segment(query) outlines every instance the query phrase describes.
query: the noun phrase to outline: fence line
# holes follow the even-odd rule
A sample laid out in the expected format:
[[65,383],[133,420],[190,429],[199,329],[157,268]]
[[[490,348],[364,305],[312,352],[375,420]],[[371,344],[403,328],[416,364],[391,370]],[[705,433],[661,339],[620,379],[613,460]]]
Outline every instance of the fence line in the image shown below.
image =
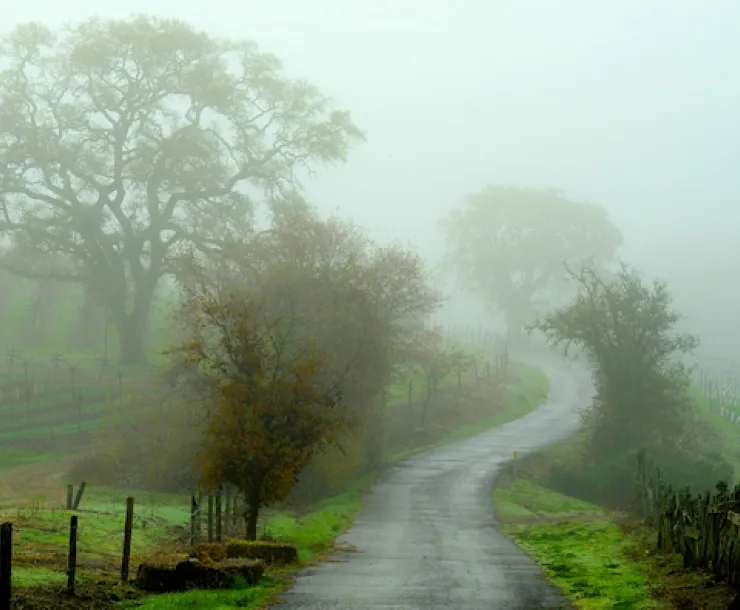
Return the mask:
[[[0,525],[0,610],[10,610],[12,594],[13,538],[13,522],[9,521]],[[79,566],[78,545],[78,538],[80,527],[80,514],[70,515],[67,551],[65,560],[66,590],[68,594],[75,595],[76,573]],[[126,503],[127,507],[123,527],[123,536],[124,540],[121,563],[121,582],[129,582],[129,568],[131,556],[131,548],[134,512],[134,497],[128,497]],[[19,553],[23,554],[23,540],[17,543]],[[51,557],[55,557],[56,553],[50,552]],[[34,551],[37,556],[38,551]]]
[[638,504],[640,515],[648,526],[657,531],[657,545],[659,549],[682,555],[684,567],[706,569],[735,588],[740,588],[740,484],[730,491],[725,483],[719,482],[715,493],[692,495],[689,490],[675,490],[661,480],[660,473],[648,460],[644,451],[638,457]]

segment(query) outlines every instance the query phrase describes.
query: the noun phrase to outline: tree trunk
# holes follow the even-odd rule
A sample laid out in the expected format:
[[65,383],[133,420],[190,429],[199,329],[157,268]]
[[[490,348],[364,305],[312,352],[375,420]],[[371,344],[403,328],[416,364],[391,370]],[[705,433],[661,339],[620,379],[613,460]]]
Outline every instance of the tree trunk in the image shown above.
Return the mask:
[[119,363],[122,365],[132,365],[145,364],[148,362],[144,337],[145,337],[145,321],[140,321],[136,316],[129,314],[125,314],[121,317],[115,315],[114,319],[119,334],[120,348]]
[[249,494],[245,494],[245,513],[244,513],[246,528],[246,540],[251,541],[257,540],[257,530],[260,507],[260,503],[259,494],[253,493]]
[[147,325],[153,301],[156,279],[152,281],[144,277],[136,286],[136,294],[133,307],[129,313],[125,309],[125,304],[121,302],[109,302],[113,314],[113,318],[119,334],[120,349],[119,364],[124,365],[131,365],[146,364],[148,360],[146,352]]

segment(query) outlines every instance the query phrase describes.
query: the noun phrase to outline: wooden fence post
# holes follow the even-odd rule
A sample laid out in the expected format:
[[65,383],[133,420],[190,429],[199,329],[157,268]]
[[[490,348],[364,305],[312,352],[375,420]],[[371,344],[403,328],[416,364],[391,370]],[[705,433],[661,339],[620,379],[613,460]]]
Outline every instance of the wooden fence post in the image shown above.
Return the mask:
[[126,512],[124,530],[124,540],[122,561],[121,568],[121,579],[123,582],[127,582],[129,577],[129,569],[131,550],[131,545],[134,510],[134,497],[128,497],[126,503]]
[[230,523],[231,508],[231,491],[230,487],[226,487],[225,492],[224,523],[223,521],[224,533],[226,535],[228,535]]
[[73,505],[74,490],[74,486],[70,484],[67,487],[66,510],[71,510]]
[[0,525],[0,610],[10,610],[11,606],[11,587],[12,565],[12,524],[8,522]]
[[196,496],[192,494],[191,501],[190,519],[191,539],[191,556],[195,558],[198,543],[199,531],[197,513],[199,508],[196,500]]
[[75,588],[76,560],[77,556],[77,541],[78,519],[77,515],[72,515],[70,521],[69,542],[67,572],[67,593],[74,596]]
[[207,502],[208,510],[207,518],[208,536],[208,543],[213,542],[214,533],[214,529],[213,514],[214,510],[213,495],[209,493]]
[[215,536],[218,543],[222,542],[222,493],[220,489],[215,498]]
[[78,510],[82,497],[86,487],[86,482],[83,481],[80,485],[76,494],[72,508],[74,510]]
[[234,529],[238,524],[239,517],[241,510],[241,506],[239,502],[239,494],[235,491],[232,500],[231,525]]

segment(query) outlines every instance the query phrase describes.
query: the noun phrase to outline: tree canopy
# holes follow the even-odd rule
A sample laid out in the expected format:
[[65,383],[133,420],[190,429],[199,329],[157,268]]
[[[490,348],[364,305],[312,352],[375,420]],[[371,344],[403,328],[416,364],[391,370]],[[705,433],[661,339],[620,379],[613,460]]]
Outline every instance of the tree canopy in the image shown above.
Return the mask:
[[300,171],[310,171],[318,164],[344,161],[352,144],[364,138],[346,111],[335,110],[330,100],[311,84],[286,77],[277,58],[262,52],[250,41],[216,40],[179,21],[140,16],[129,20],[91,19],[56,32],[33,22],[18,27],[2,41],[3,70],[0,76],[0,232],[13,238],[15,255],[2,259],[14,272],[26,276],[84,282],[101,294],[120,333],[123,364],[145,360],[144,332],[156,287],[161,277],[174,272],[173,262],[181,248],[194,247],[204,252],[219,253],[225,240],[251,232],[255,207],[300,199]]
[[587,260],[602,264],[611,260],[622,241],[621,233],[612,223],[604,209],[597,205],[571,201],[560,191],[552,189],[521,188],[491,185],[468,197],[464,205],[452,211],[442,223],[447,242],[446,264],[454,272],[465,287],[481,298],[492,311],[501,313],[506,317],[508,342],[513,344],[519,340],[522,325],[531,320],[545,299],[551,300],[554,293],[562,289],[566,273],[564,263]]

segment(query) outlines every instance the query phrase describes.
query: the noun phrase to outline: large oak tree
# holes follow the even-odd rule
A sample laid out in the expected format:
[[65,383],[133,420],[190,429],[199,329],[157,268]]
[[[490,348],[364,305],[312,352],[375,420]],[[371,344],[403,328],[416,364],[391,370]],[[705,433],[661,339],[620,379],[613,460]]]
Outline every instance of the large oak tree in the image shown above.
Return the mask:
[[598,265],[610,261],[622,242],[621,233],[612,223],[604,209],[596,205],[571,201],[561,191],[549,189],[521,188],[491,185],[468,197],[464,205],[452,211],[443,223],[448,248],[446,262],[466,288],[481,298],[491,310],[503,314],[506,320],[508,343],[515,344],[520,340],[522,327],[538,310],[540,302],[551,297],[564,286],[565,263],[587,259]]
[[120,335],[122,364],[146,360],[145,329],[158,281],[173,270],[174,254],[185,245],[217,253],[227,237],[250,232],[256,204],[272,204],[298,195],[300,170],[309,170],[316,164],[344,160],[352,143],[363,137],[346,112],[334,110],[330,100],[309,83],[285,77],[278,60],[247,41],[216,40],[181,22],[142,16],[126,21],[92,19],[55,32],[39,24],[21,25],[2,41],[3,70],[0,76],[0,231],[12,237],[19,256],[12,257],[12,271],[30,277],[61,279],[86,283],[104,298]]

